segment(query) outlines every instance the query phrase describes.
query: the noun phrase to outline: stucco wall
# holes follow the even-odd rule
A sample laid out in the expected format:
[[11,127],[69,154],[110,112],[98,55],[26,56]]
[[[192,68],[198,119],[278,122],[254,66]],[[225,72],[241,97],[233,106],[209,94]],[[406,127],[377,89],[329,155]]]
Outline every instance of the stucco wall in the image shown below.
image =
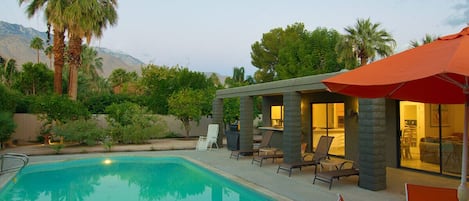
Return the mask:
[[[14,115],[14,120],[17,125],[16,132],[12,134],[11,139],[16,143],[22,144],[30,142],[35,142],[40,133],[41,122],[35,114],[23,114],[18,113]],[[185,136],[185,131],[181,121],[177,119],[173,116],[164,116],[158,115],[165,121],[168,128],[170,132],[177,134],[181,136]],[[212,122],[212,118],[202,117],[199,123],[193,122],[191,124],[191,129],[190,136],[195,136],[206,135],[207,131],[208,124]],[[93,117],[97,120],[99,125],[106,127],[107,123],[105,119],[105,115],[94,115]]]

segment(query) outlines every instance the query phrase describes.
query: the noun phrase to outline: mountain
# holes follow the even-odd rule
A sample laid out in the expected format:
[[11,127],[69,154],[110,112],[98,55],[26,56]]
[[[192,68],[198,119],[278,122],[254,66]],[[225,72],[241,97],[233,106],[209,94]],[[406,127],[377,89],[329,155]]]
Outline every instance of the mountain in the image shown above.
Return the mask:
[[[9,22],[0,21],[0,56],[6,59],[15,59],[19,67],[26,62],[36,62],[37,58],[37,53],[35,49],[30,48],[30,41],[35,37],[40,37],[44,42],[46,47],[47,35],[45,32],[41,32],[32,28],[26,28],[21,25],[8,23]],[[145,64],[136,58],[122,52],[119,52],[99,47],[94,47],[98,52],[98,56],[103,58],[103,76],[108,77],[113,70],[118,68],[122,68],[128,71],[135,71],[140,73],[140,67]],[[50,63],[49,58],[44,53],[44,51],[40,51],[40,61],[49,65]],[[52,44],[52,40],[51,38],[50,44]]]

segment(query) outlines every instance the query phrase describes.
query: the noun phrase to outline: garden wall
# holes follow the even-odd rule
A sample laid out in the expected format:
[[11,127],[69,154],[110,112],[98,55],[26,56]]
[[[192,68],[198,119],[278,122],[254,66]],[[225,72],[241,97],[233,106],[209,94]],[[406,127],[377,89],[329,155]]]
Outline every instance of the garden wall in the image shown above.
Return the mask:
[[[11,139],[14,144],[26,144],[37,141],[37,138],[40,134],[41,122],[35,114],[30,114],[18,113],[14,115],[14,120],[17,125],[16,132],[12,134]],[[166,124],[170,132],[180,136],[185,136],[185,131],[181,121],[177,119],[173,116],[163,116],[159,115]],[[191,123],[192,127],[190,134],[190,136],[195,136],[206,135],[207,131],[208,124],[212,122],[211,118],[203,117],[198,125],[195,121]],[[93,115],[97,120],[99,125],[107,126],[107,123],[105,119],[105,115]]]

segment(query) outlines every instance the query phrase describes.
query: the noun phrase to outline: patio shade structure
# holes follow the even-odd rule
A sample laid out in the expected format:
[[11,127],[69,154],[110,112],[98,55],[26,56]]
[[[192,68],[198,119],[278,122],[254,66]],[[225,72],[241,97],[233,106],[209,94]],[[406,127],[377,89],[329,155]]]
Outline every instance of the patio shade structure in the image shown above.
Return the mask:
[[432,42],[400,53],[321,81],[328,87],[331,92],[339,93],[364,98],[387,98],[420,102],[438,104],[465,104],[464,126],[461,177],[461,183],[458,188],[458,199],[467,201],[467,189],[466,185],[467,167],[468,137],[469,103],[469,26],[458,33],[441,37]]

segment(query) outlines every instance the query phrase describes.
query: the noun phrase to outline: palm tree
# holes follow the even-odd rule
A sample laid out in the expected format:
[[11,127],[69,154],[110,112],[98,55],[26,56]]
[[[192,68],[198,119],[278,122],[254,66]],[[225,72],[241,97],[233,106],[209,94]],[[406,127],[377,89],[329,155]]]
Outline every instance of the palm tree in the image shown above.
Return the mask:
[[234,67],[233,69],[233,73],[232,77],[230,77],[226,78],[225,83],[230,87],[234,87],[243,86],[247,84],[245,80],[245,71],[244,67]]
[[103,72],[103,59],[102,57],[98,57],[98,52],[93,48],[86,45],[82,45],[81,62],[81,67],[80,67],[85,74],[90,76],[93,80],[98,80],[96,79],[100,76],[99,74]]
[[40,50],[43,50],[44,48],[44,43],[42,39],[38,37],[35,37],[31,40],[30,45],[31,48],[36,50],[37,52],[37,63],[41,62],[40,61]]
[[26,13],[30,19],[34,15],[39,11],[44,10],[46,20],[48,24],[53,26],[53,35],[54,33],[53,42],[54,68],[54,92],[59,95],[63,94],[62,93],[62,71],[64,64],[65,45],[64,41],[65,37],[66,26],[64,22],[64,13],[65,9],[68,5],[68,1],[62,0],[19,0],[20,5],[27,2],[29,3],[27,6]]
[[80,1],[73,1],[66,11],[68,17],[67,20],[70,41],[69,42],[69,63],[70,67],[69,72],[69,88],[68,95],[72,100],[76,100],[77,96],[78,82],[78,69],[81,64],[82,38],[86,37],[88,44],[93,36],[100,37],[102,36],[102,32],[108,25],[115,25],[117,22],[117,14],[116,10],[117,4],[116,0],[84,0]]
[[410,48],[414,48],[419,46],[422,45],[433,42],[434,41],[439,38],[437,37],[439,36],[435,36],[428,34],[427,33],[423,39],[422,37],[421,43],[422,41],[421,45],[418,41],[414,40],[410,41]]
[[86,45],[82,45],[81,61],[81,65],[79,71],[83,73],[86,77],[88,77],[90,83],[89,83],[93,91],[96,91],[97,86],[98,88],[98,83],[101,78],[99,73],[102,73],[103,59],[102,57],[98,57],[98,52],[94,49],[93,48]]
[[52,66],[52,62],[53,50],[53,46],[49,45],[48,47],[44,49],[44,53],[46,54],[49,59],[49,68],[53,67]]
[[370,19],[357,19],[357,24],[353,27],[349,26],[344,29],[348,33],[343,36],[342,40],[337,44],[336,49],[339,55],[339,59],[343,61],[348,64],[347,68],[353,68],[356,66],[350,66],[350,64],[359,59],[360,66],[367,64],[369,61],[374,60],[377,55],[386,57],[391,55],[396,45],[395,41],[392,37],[390,33],[383,29],[380,29],[380,23],[371,23]]
[[[30,0],[27,10],[28,17],[32,17],[38,10],[44,9],[47,22],[54,27],[54,67],[55,71],[54,82],[54,92],[61,94],[62,88],[61,82],[62,80],[62,70],[64,63],[64,50],[65,46],[64,39],[64,33],[68,30],[69,44],[69,90],[68,94],[72,100],[76,100],[78,80],[78,68],[81,62],[80,58],[81,52],[82,38],[86,37],[88,44],[92,36],[100,37],[104,28],[106,28],[108,24],[113,25],[117,22],[117,13],[115,9],[117,5],[117,0],[83,0],[79,1],[57,0]],[[20,4],[29,0],[19,0]]]

